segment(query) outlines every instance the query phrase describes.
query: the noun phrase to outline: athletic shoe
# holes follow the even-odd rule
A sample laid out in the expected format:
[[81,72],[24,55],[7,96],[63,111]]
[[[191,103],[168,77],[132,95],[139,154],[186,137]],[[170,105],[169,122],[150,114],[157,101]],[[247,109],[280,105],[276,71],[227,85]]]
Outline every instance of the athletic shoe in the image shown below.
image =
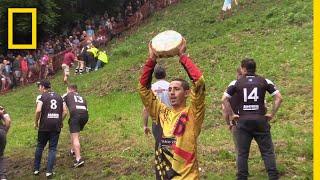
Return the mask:
[[81,158],[79,161],[75,161],[74,163],[74,167],[79,167],[85,164],[84,163],[84,162]]
[[37,176],[38,175],[40,174],[40,171],[38,170],[34,170],[33,175]]
[[46,173],[46,178],[49,179],[53,178],[54,173],[52,171],[51,173],[49,172]]

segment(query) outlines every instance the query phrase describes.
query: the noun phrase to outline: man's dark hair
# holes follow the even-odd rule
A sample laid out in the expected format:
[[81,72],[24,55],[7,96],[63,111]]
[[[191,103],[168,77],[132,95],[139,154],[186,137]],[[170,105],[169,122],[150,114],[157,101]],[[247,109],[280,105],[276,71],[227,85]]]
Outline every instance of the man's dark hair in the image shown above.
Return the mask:
[[254,74],[256,70],[256,64],[254,60],[255,59],[246,58],[244,59],[243,59],[241,63],[241,67],[246,69],[248,73],[250,73]]
[[68,89],[72,90],[77,91],[77,85],[75,84],[70,84],[69,86],[68,84]]
[[188,81],[185,80],[181,78],[176,78],[172,80],[175,81],[180,81],[184,90],[190,90],[190,87]]
[[165,69],[161,66],[156,66],[155,70],[154,71],[154,75],[156,79],[164,79],[166,77],[166,73]]
[[43,79],[45,80],[43,80],[36,82],[36,83],[38,87],[41,85],[46,89],[50,89],[51,88],[51,84],[50,81]]

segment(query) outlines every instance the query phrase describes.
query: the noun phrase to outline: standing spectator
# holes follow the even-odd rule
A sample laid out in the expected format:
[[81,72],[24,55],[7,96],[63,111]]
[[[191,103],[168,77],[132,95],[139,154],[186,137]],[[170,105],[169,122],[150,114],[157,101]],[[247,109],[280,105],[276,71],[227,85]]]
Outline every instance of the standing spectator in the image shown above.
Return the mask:
[[28,66],[28,62],[26,58],[25,57],[21,57],[20,60],[21,74],[22,74],[20,79],[20,83],[21,85],[25,85],[28,81],[27,78],[29,69]]
[[48,70],[49,58],[48,53],[45,51],[42,52],[44,53],[39,62],[40,62],[40,68],[39,79],[46,79],[48,74]]
[[14,79],[13,84],[14,86],[18,86],[19,80],[20,82],[21,75],[21,71],[20,64],[21,56],[19,55],[15,57],[13,62],[12,65],[13,77],[14,77],[13,81]]
[[82,41],[86,41],[88,36],[87,35],[86,31],[83,31],[80,38],[81,43]]
[[11,64],[9,60],[8,61],[8,57],[5,57],[4,61],[3,59],[3,64],[5,65],[4,74],[6,78],[6,81],[8,84],[8,86],[6,87],[11,88],[13,84],[13,77],[12,73]]
[[0,178],[1,180],[6,179],[7,179],[6,174],[6,163],[4,159],[4,152],[6,145],[6,136],[9,130],[11,123],[11,119],[9,115],[1,105],[0,108],[0,118],[1,122],[0,127]]
[[[139,91],[142,101],[152,118],[156,120],[156,123],[160,123],[163,130],[161,143],[156,152],[156,169],[161,176],[161,179],[199,179],[199,173],[197,153],[197,139],[199,136],[205,113],[205,83],[202,73],[187,55],[185,55],[186,45],[185,47],[185,40],[183,44],[180,48],[179,51],[180,62],[193,82],[191,90],[188,82],[186,80],[178,78],[172,81],[169,86],[169,97],[172,108],[169,108],[162,103],[156,97],[150,88],[151,87],[152,75],[153,70],[156,64],[156,56],[149,43],[149,56],[143,68],[143,72],[140,78]],[[191,104],[187,107],[187,99],[190,94],[191,98]]]
[[1,85],[1,92],[5,91],[6,85],[7,85],[6,80],[6,76],[4,75],[5,69],[5,65],[2,61],[0,64],[0,71]]
[[84,160],[81,158],[80,151],[80,131],[82,131],[87,122],[89,118],[86,100],[78,93],[77,86],[73,84],[74,85],[69,85],[67,89],[67,92],[63,97],[65,103],[68,108],[70,114],[70,118],[68,122],[69,126],[69,130],[71,135],[71,139],[72,147],[70,151],[70,154],[74,154],[76,159],[73,165],[76,167],[82,166],[84,164]]
[[101,46],[106,46],[107,40],[107,31],[105,27],[101,26],[99,26],[99,29],[97,33],[96,34],[96,41],[94,41],[98,44],[99,48]]
[[129,3],[125,10],[125,17],[128,18],[128,17],[133,16],[133,12],[132,8],[131,3]]
[[54,53],[54,49],[51,43],[50,45],[49,43],[47,51],[49,56],[50,56],[54,55],[55,51]]
[[49,140],[49,148],[46,177],[51,179],[53,176],[53,168],[56,156],[56,150],[58,143],[60,132],[63,125],[63,120],[65,117],[67,111],[65,106],[63,104],[63,100],[61,96],[51,90],[51,86],[50,82],[46,80],[43,80],[38,83],[38,89],[42,95],[37,96],[36,105],[35,121],[34,125],[35,129],[38,129],[38,134],[37,145],[35,153],[34,168],[34,175],[39,175],[40,171],[40,166],[43,150]]
[[225,15],[226,13],[229,18],[232,14],[231,8],[232,4],[232,0],[225,0],[220,14],[220,19],[224,20],[225,19]]
[[119,23],[123,23],[124,22],[121,12],[119,12],[116,18],[116,22]]
[[68,82],[68,77],[70,74],[70,68],[73,64],[76,59],[77,61],[75,54],[71,51],[70,51],[66,53],[65,52],[62,64],[62,68],[64,72],[64,76],[63,80],[66,85]]
[[94,36],[95,34],[93,29],[91,25],[88,25],[86,32],[86,33],[88,37],[91,41],[94,40]]
[[28,64],[29,69],[28,78],[30,80],[32,79],[33,75],[36,71],[36,62],[32,54],[30,52],[26,57]]
[[77,36],[75,35],[73,36],[72,45],[73,43],[73,48],[75,48],[79,46],[80,42]]
[[103,13],[105,14],[103,15],[105,19],[108,19],[109,17],[107,10]]
[[102,16],[100,17],[99,26],[101,26],[105,27],[106,19],[105,20],[104,16]]
[[111,39],[112,34],[113,26],[112,28],[112,23],[110,18],[108,18],[106,22],[106,27],[108,35],[108,37],[110,37]]
[[[248,158],[252,139],[255,139],[258,145],[268,173],[269,179],[276,180],[274,179],[279,179],[279,174],[276,165],[275,155],[270,130],[269,122],[274,117],[282,102],[282,97],[279,91],[271,81],[255,74],[256,70],[256,62],[252,59],[244,59],[241,63],[241,70],[243,77],[235,81],[231,82],[227,90],[224,94],[222,100],[227,112],[231,113],[231,119],[237,121],[236,130],[236,142],[238,146],[237,165],[238,170],[237,175],[237,179],[248,179]],[[271,114],[266,114],[265,101],[265,95],[267,91],[273,96],[273,105]],[[239,115],[235,114],[231,108],[229,100],[234,94],[238,94],[238,105]]]

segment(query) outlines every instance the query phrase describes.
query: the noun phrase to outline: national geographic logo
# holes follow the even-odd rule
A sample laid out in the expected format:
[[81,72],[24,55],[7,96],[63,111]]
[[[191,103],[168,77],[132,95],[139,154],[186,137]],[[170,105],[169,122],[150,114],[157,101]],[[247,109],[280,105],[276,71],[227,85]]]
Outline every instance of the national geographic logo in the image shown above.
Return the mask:
[[[37,43],[37,9],[35,8],[8,8],[8,49],[36,49]],[[27,14],[30,13],[32,17],[32,40],[31,44],[14,44],[13,41],[13,14],[15,13],[23,13]]]

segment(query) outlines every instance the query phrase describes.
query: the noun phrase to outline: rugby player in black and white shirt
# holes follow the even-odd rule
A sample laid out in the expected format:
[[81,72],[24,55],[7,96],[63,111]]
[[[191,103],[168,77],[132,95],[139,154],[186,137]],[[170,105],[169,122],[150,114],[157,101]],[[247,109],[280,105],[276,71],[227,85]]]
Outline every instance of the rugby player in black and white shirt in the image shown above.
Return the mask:
[[[256,68],[256,62],[252,59],[244,59],[241,63],[241,71],[244,76],[237,80],[231,82],[227,90],[224,94],[222,100],[227,112],[232,114],[232,119],[237,120],[236,139],[238,147],[237,164],[238,171],[237,174],[237,179],[248,179],[248,158],[252,139],[254,138],[258,145],[268,173],[269,179],[279,179],[279,174],[276,166],[275,155],[270,130],[269,121],[273,118],[280,106],[282,101],[282,97],[279,91],[271,81],[255,74]],[[273,98],[272,112],[269,114],[266,113],[265,102],[265,95],[267,91]],[[229,100],[234,94],[237,94],[238,102],[238,114],[235,114],[232,110]]]
[[[231,119],[232,115],[231,112],[227,112],[227,111],[223,104],[222,105],[222,112],[223,118],[226,122],[226,123],[229,127],[229,129],[232,134],[233,139],[235,147],[236,152],[238,152],[237,148],[236,137],[236,123],[235,121]],[[238,112],[239,98],[237,98],[237,94],[235,94],[228,100],[230,101],[230,105],[234,113],[238,114]],[[236,75],[237,79],[240,79],[242,76],[241,68],[239,68],[237,69],[237,73]]]
[[49,140],[49,148],[46,177],[50,179],[53,175],[53,168],[56,156],[56,150],[62,126],[63,126],[63,120],[65,117],[67,111],[65,106],[63,104],[63,100],[61,96],[51,90],[51,86],[50,82],[46,80],[43,80],[38,83],[38,90],[42,93],[37,97],[37,101],[34,126],[38,131],[37,148],[36,146],[34,165],[34,175],[39,175],[40,171],[40,167],[43,150]]
[[86,100],[77,92],[77,86],[73,84],[72,84],[67,87],[67,92],[63,97],[63,99],[65,103],[68,108],[70,114],[70,118],[68,122],[69,124],[69,128],[71,136],[72,147],[70,153],[75,155],[75,158],[74,167],[78,167],[84,164],[84,160],[81,158],[80,151],[80,143],[79,136],[80,131],[82,131],[87,122],[89,117],[88,113]]

